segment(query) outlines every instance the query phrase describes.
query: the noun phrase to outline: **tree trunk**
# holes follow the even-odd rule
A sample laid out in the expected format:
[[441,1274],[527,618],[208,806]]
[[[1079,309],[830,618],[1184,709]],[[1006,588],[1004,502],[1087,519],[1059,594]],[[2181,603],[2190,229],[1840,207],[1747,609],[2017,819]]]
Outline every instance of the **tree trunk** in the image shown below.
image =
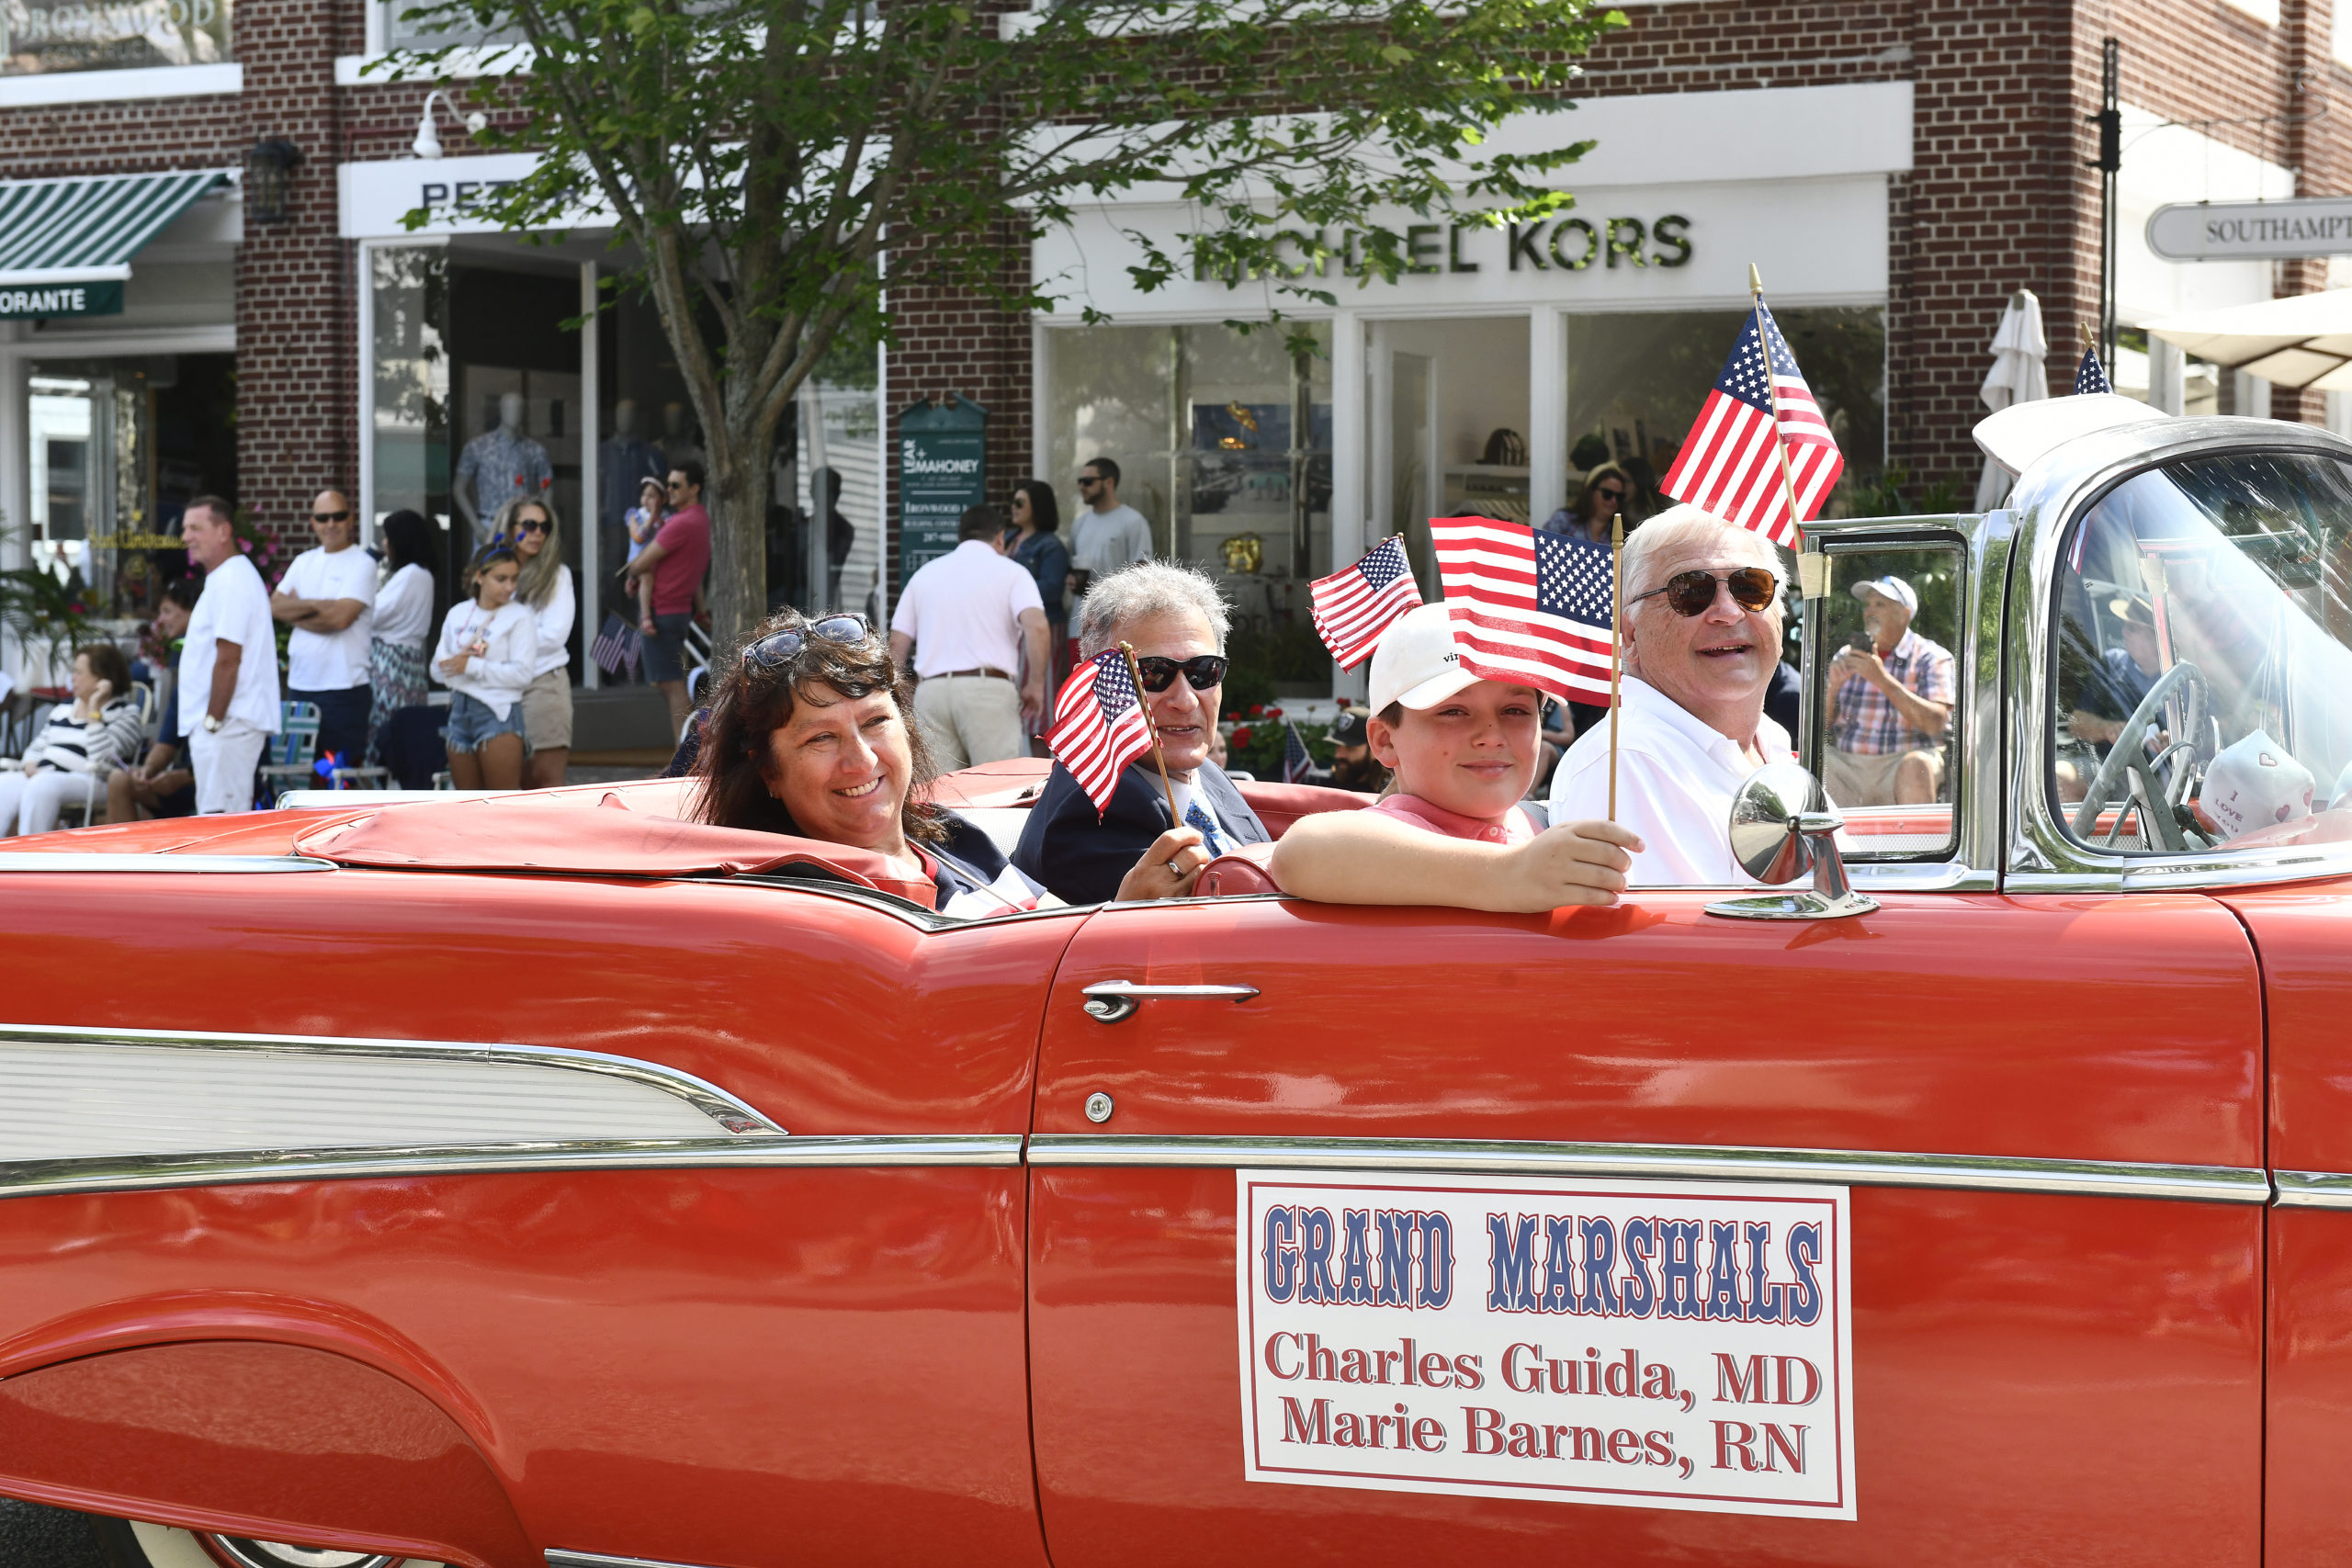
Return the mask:
[[766,540],[770,480],[768,471],[773,442],[748,432],[731,432],[711,450],[710,492],[713,532],[708,596],[711,610],[714,666],[740,646],[767,615]]

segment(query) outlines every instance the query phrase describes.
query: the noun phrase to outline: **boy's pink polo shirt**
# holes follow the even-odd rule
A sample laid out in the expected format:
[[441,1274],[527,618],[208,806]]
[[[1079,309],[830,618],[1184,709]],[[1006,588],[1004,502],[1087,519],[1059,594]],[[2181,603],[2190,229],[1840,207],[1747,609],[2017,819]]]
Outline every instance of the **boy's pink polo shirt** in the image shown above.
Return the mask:
[[1515,806],[1499,819],[1470,817],[1453,812],[1418,796],[1400,793],[1384,797],[1367,809],[1389,815],[1425,830],[1467,840],[1482,841],[1506,847],[1526,842],[1538,831],[1525,811]]

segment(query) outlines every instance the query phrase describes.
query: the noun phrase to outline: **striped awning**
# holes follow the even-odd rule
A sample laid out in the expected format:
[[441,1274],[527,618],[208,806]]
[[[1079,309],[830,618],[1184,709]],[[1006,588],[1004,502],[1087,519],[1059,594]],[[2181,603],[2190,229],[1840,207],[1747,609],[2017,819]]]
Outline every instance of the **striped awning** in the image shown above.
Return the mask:
[[204,194],[229,181],[230,170],[202,171],[0,182],[0,286],[94,282],[129,278],[130,257]]

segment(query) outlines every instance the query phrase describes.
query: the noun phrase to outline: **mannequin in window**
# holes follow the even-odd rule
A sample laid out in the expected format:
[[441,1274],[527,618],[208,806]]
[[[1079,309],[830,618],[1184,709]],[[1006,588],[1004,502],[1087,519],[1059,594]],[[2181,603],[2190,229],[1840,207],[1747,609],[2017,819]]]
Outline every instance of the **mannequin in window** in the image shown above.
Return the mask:
[[598,457],[598,506],[600,560],[617,563],[628,557],[628,512],[639,504],[640,487],[648,478],[659,483],[668,472],[662,452],[637,432],[639,408],[633,399],[622,398],[612,408],[609,436],[600,444]]
[[507,392],[499,398],[500,424],[466,444],[457,468],[452,487],[454,502],[470,527],[477,550],[489,543],[489,523],[506,502],[517,499],[543,499],[552,481],[552,469],[545,448],[524,434],[526,401],[521,392]]
[[693,434],[686,406],[681,402],[672,401],[663,406],[663,434],[661,448],[665,464],[664,471],[676,468],[684,457],[707,463],[707,455]]

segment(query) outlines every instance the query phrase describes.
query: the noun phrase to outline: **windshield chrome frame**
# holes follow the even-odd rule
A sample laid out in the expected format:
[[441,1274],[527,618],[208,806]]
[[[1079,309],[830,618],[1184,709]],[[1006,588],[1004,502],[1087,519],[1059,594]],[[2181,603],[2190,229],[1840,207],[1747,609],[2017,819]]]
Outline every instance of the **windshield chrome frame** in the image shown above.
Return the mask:
[[2078,438],[2063,445],[2021,476],[2011,499],[2017,518],[2016,567],[2026,578],[2006,633],[2011,680],[2005,716],[2012,737],[2005,807],[2010,825],[2004,885],[2008,891],[2120,891],[2225,887],[2335,876],[2352,873],[2352,844],[2146,853],[2104,851],[2075,842],[2051,808],[2053,723],[2051,660],[2061,545],[2070,528],[2115,487],[2138,474],[2183,458],[2237,452],[2304,453],[2352,463],[2352,445],[2320,428],[2263,420],[2202,418],[2154,421]]
[[[1898,861],[1846,860],[1848,877],[1856,888],[1875,892],[1991,892],[1999,887],[2001,783],[2008,773],[2003,738],[2003,626],[2015,514],[1998,510],[1991,513],[1824,520],[1806,525],[1800,570],[1808,576],[1826,569],[1804,564],[1849,550],[1949,547],[1956,540],[1963,551],[1964,594],[1954,655],[1962,703],[1952,750],[1960,775],[1953,798],[1955,835],[1946,852]],[[1826,716],[1816,711],[1815,671],[1826,667],[1823,599],[1808,593],[1803,601],[1804,713],[1798,756],[1810,769]]]

